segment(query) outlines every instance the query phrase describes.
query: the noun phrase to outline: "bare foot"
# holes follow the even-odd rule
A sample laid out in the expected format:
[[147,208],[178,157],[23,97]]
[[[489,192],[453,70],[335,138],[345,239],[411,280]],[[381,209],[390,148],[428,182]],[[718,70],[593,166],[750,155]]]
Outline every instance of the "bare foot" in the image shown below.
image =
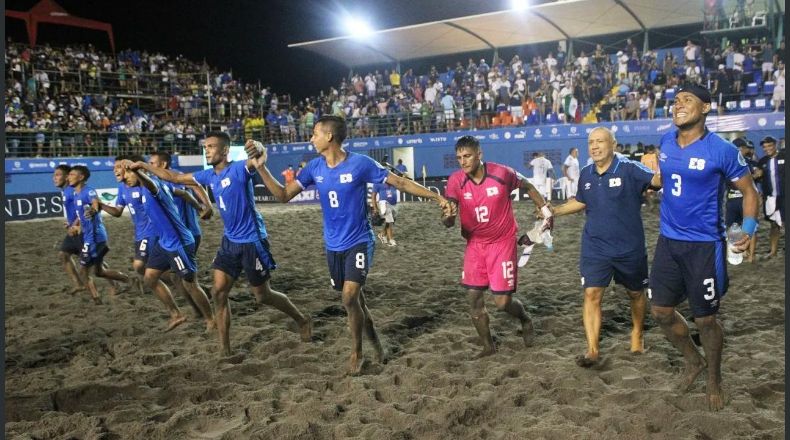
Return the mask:
[[68,291],[68,295],[69,294],[73,296],[80,292],[82,292],[86,290],[86,288],[84,287],[75,287]]
[[356,353],[352,353],[350,357],[349,364],[349,370],[348,374],[352,376],[357,376],[361,374],[363,362],[363,358]]
[[302,342],[312,342],[312,319],[308,316],[306,316],[304,321],[299,325],[299,329],[300,337]]
[[475,359],[480,359],[489,356],[493,355],[496,353],[496,349],[492,347],[488,347],[490,348],[485,348],[484,350],[472,358]]
[[699,374],[707,367],[706,363],[701,355],[697,362],[691,364],[687,363],[684,371],[682,380],[678,385],[678,391],[683,392],[687,392],[696,379]]
[[522,336],[525,347],[529,347],[533,345],[535,337],[534,327],[531,319],[528,319],[522,322]]
[[179,314],[174,316],[169,320],[167,328],[166,327],[165,332],[168,332],[172,330],[187,320],[187,317],[183,315]]
[[707,384],[706,395],[708,402],[708,406],[711,411],[717,411],[723,409],[725,404],[724,400],[724,396],[719,383],[714,380],[712,381],[709,379]]
[[590,368],[599,363],[600,357],[599,355],[590,355],[589,353],[584,355],[580,355],[576,357],[575,361],[577,365],[583,368]]
[[630,349],[631,353],[640,353],[640,354],[645,352],[643,337],[642,332],[636,332],[632,331],[631,336],[631,347]]

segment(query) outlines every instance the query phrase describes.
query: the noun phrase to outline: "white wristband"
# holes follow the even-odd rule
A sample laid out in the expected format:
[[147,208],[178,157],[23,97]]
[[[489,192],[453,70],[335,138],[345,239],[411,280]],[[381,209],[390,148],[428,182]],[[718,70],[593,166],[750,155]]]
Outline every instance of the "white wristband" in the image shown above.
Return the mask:
[[549,205],[544,205],[541,209],[541,213],[543,214],[544,218],[548,218],[553,216],[552,212],[551,211],[548,206]]

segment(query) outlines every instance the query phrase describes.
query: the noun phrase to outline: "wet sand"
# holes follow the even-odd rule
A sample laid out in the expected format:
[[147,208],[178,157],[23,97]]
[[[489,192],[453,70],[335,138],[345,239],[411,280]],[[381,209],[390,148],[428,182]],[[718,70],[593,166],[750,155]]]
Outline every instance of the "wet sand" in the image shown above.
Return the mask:
[[[278,268],[271,283],[314,319],[315,342],[301,343],[294,323],[285,315],[266,307],[256,310],[245,280],[238,281],[231,294],[232,319],[231,342],[235,355],[220,359],[216,334],[208,334],[181,297],[175,300],[192,319],[172,332],[162,333],[168,316],[153,295],[128,292],[109,299],[104,280],[97,281],[106,304],[96,307],[85,292],[75,297],[68,295],[69,282],[57,263],[56,248],[62,238],[61,221],[6,224],[6,354],[6,437],[24,439],[334,439],[353,438],[376,439],[779,439],[784,438],[785,369],[784,360],[784,257],[730,268],[731,284],[720,313],[725,330],[723,377],[728,404],[721,412],[706,410],[704,373],[685,396],[674,390],[683,361],[650,318],[646,320],[645,355],[629,353],[630,304],[621,286],[604,294],[601,350],[605,360],[598,369],[580,369],[573,360],[585,350],[578,269],[579,241],[584,215],[560,218],[556,223],[553,253],[538,244],[527,267],[520,269],[518,294],[534,319],[537,335],[534,347],[524,349],[516,322],[488,305],[499,353],[481,360],[471,359],[481,348],[469,318],[465,292],[458,286],[464,245],[458,229],[444,230],[435,205],[403,203],[396,228],[397,247],[378,246],[366,289],[368,304],[392,359],[385,366],[369,362],[360,377],[345,376],[350,340],[340,296],[330,288],[321,235],[319,207],[262,206]],[[132,228],[128,218],[107,219],[111,251],[107,260],[113,268],[131,272]],[[206,223],[199,256],[200,284],[211,286],[209,266],[221,238],[221,220],[216,216]],[[657,213],[644,212],[650,258],[657,238]],[[524,202],[515,208],[523,230],[533,206]],[[758,251],[767,249],[767,223],[760,224]],[[372,359],[370,344],[364,343],[366,355]]]

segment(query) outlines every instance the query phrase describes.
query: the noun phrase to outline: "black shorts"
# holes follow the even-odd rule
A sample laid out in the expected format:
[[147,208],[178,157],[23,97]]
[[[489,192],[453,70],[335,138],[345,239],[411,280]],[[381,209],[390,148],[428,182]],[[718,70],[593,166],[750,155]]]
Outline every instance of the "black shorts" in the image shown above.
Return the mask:
[[244,269],[250,285],[254,287],[262,285],[271,278],[271,271],[278,267],[270,251],[270,246],[267,238],[255,242],[245,243],[234,243],[224,235],[221,244],[214,259],[212,267],[226,273],[236,280]]
[[92,244],[84,243],[81,248],[79,261],[81,266],[87,267],[94,266],[102,266],[104,256],[109,252],[109,248],[105,242]]
[[613,277],[616,284],[623,285],[628,291],[639,291],[646,288],[648,284],[648,276],[647,255],[639,255],[614,258],[610,257],[590,255],[581,255],[580,264],[581,282],[584,288],[591,287],[608,287]]
[[197,269],[195,258],[194,246],[191,244],[184,246],[179,246],[179,248],[174,250],[166,250],[157,242],[151,250],[145,267],[161,271],[173,270],[179,277],[188,282],[194,282]]
[[737,222],[737,223],[742,224],[743,222],[743,199],[744,198],[740,197],[735,198],[727,199],[725,207],[725,226],[729,227],[731,225]]
[[67,254],[80,255],[83,245],[83,235],[81,234],[76,235],[72,236],[67,234],[62,243],[60,247],[60,251]]
[[707,242],[693,242],[673,240],[659,236],[654,256],[648,292],[648,297],[655,306],[674,307],[687,299],[692,313],[694,317],[702,317],[714,314],[718,311],[721,301],[727,292],[728,282],[725,241]]
[[157,244],[158,240],[158,236],[151,236],[135,242],[135,253],[134,260],[138,260],[146,263],[153,249]]
[[201,241],[202,236],[200,235],[193,235],[195,243],[194,244],[195,253],[197,254],[197,252],[199,249]]
[[367,241],[356,245],[344,251],[326,251],[327,259],[330,275],[330,282],[334,290],[342,292],[344,281],[350,281],[364,285],[369,270],[372,265],[375,243],[372,241]]

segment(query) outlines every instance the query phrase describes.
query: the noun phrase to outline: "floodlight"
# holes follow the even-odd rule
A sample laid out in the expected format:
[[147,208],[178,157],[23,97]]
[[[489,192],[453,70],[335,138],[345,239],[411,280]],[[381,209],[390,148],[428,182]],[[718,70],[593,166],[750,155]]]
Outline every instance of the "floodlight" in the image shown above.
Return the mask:
[[373,29],[367,21],[358,17],[351,16],[346,18],[344,22],[344,26],[351,36],[355,38],[362,38],[367,36],[373,33]]
[[518,10],[523,10],[528,8],[529,6],[529,1],[527,0],[511,0],[511,9]]

